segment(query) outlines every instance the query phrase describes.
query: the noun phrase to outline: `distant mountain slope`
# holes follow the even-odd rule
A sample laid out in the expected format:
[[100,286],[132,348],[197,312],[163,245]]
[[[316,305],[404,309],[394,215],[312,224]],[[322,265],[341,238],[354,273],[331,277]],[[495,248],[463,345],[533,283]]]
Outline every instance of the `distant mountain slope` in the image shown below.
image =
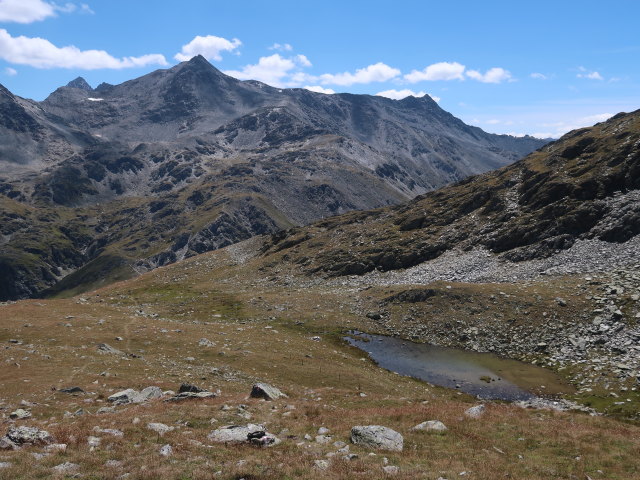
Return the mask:
[[63,281],[54,291],[124,277],[256,235],[272,232],[346,212],[397,204],[454,181],[510,163],[547,142],[538,139],[489,134],[450,115],[428,96],[397,101],[380,97],[347,94],[325,95],[301,89],[279,89],[254,81],[240,81],[225,75],[199,56],[187,62],[117,85],[102,84],[93,90],[81,77],[56,90],[43,103],[20,99],[4,89],[0,90],[0,195],[5,221],[0,227],[0,271],[0,299],[31,296]]
[[352,213],[318,222],[308,227],[278,234],[264,248],[264,255],[273,255],[293,266],[297,265],[309,274],[325,272],[331,275],[361,274],[375,269],[391,270],[409,267],[437,257],[446,251],[454,249],[469,250],[479,246],[513,261],[543,258],[570,247],[578,240],[597,239],[607,242],[624,243],[640,234],[640,110],[620,115],[593,127],[574,131],[514,164],[496,171],[473,177],[453,185],[421,196],[403,205],[366,212]]

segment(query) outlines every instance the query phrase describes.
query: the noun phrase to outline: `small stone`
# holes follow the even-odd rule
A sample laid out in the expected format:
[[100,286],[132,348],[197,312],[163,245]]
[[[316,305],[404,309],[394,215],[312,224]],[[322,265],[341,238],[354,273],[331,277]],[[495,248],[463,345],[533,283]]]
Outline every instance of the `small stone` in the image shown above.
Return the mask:
[[18,448],[18,445],[7,437],[6,436],[0,438],[0,450],[13,450]]
[[11,468],[12,464],[13,463],[7,462],[0,462],[0,469],[2,469]]
[[72,472],[78,469],[80,465],[69,462],[65,462],[65,463],[54,466],[53,469],[54,470],[59,473],[65,473]]
[[106,434],[118,437],[123,437],[125,433],[121,431],[116,429],[109,429],[111,428],[104,429],[97,426],[93,428],[94,432]]
[[85,393],[84,390],[79,387],[75,386],[71,387],[69,387],[62,389],[59,390],[60,392],[69,394],[84,393]]
[[328,469],[330,464],[329,461],[325,460],[315,460],[314,463],[314,468],[318,469],[319,470],[326,470]]
[[93,436],[89,436],[87,439],[87,443],[89,447],[94,448],[96,448],[100,446],[101,442],[101,438]]
[[16,410],[10,414],[10,418],[15,420],[19,420],[28,418],[32,416],[32,415],[29,411],[22,409],[18,409]]
[[112,459],[111,460],[107,460],[105,463],[105,466],[111,468],[118,468],[122,466],[124,462]]
[[321,435],[317,435],[315,438],[315,442],[321,444],[327,444],[331,442],[331,437],[329,436]]
[[66,452],[67,446],[67,444],[61,444],[55,443],[57,444],[51,444],[44,447],[44,450],[49,453],[62,452]]
[[162,423],[147,423],[147,428],[156,432],[161,436],[168,432],[173,431],[174,429],[175,428]]
[[470,408],[465,411],[465,415],[470,418],[475,418],[475,419],[479,418],[484,415],[486,408],[483,404],[482,404]]
[[382,467],[382,471],[383,470],[385,474],[390,475],[397,475],[399,472],[399,467],[395,466],[389,466],[391,465]]
[[173,450],[171,446],[172,445],[166,444],[159,450],[159,454],[162,456],[167,457],[171,456],[173,454]]
[[441,421],[435,420],[430,420],[419,424],[413,427],[412,430],[416,430],[418,431],[422,430],[429,431],[443,432],[447,430],[447,428]]
[[317,433],[320,435],[325,435],[329,433],[331,431],[328,428],[324,427],[320,427]]

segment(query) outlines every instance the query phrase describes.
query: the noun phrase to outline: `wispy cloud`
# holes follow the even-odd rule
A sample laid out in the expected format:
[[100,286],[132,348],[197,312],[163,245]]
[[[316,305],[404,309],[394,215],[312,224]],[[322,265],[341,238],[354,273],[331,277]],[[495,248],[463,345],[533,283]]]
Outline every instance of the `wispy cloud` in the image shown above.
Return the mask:
[[476,70],[470,70],[465,73],[470,78],[479,81],[483,83],[491,83],[496,84],[501,83],[505,81],[512,81],[513,78],[510,72],[502,68],[498,67],[495,67],[490,69],[483,74]]
[[579,68],[578,66],[579,73],[576,75],[578,79],[579,78],[595,80],[601,81],[605,79],[601,75],[598,71],[590,71],[588,70],[584,67],[580,66]]
[[530,74],[530,77],[534,79],[545,80],[547,80],[549,77],[546,75],[541,73],[535,72]]
[[421,70],[414,70],[408,74],[404,75],[404,79],[410,83],[416,83],[422,81],[439,81],[464,80],[464,76],[465,66],[456,62],[439,62],[428,66]]
[[283,44],[277,43],[275,43],[267,49],[272,50],[286,52],[292,51],[293,49],[292,45],[291,45],[287,43]]
[[181,51],[173,57],[179,61],[189,61],[193,56],[201,55],[209,60],[222,61],[221,52],[232,52],[241,46],[242,42],[236,38],[230,40],[212,35],[205,36],[196,36],[188,43],[182,46]]
[[102,50],[81,50],[74,46],[57,47],[47,40],[42,38],[34,38],[23,36],[13,37],[5,29],[0,29],[0,58],[14,64],[28,65],[33,67],[46,69],[55,68],[72,68],[88,70],[101,69],[118,69],[140,67],[151,65],[168,65],[165,57],[160,54],[151,54],[134,57],[116,58]]
[[[223,73],[242,80],[257,80],[276,87],[293,86],[297,83],[291,78],[303,68],[310,67],[311,63],[305,55],[297,55],[290,57],[284,57],[279,54],[272,54],[274,55],[260,58],[257,64],[252,64],[244,66],[241,70],[228,70]],[[296,80],[304,80],[308,77],[304,75],[299,75]]]
[[332,85],[349,86],[355,84],[367,84],[375,82],[383,82],[391,80],[397,77],[401,74],[400,70],[389,66],[381,62],[358,69],[354,72],[346,72],[334,74],[323,74],[319,76],[320,82],[325,85]]
[[10,67],[8,67],[4,69],[4,71],[5,75],[9,76],[13,76],[17,75],[18,72],[14,69]]
[[382,91],[375,94],[376,96],[380,96],[396,100],[400,100],[410,96],[420,98],[425,95],[429,95],[434,101],[438,102],[442,99],[436,96],[430,95],[423,91],[415,92],[413,90],[407,89],[398,90],[394,89],[389,89],[391,90]]

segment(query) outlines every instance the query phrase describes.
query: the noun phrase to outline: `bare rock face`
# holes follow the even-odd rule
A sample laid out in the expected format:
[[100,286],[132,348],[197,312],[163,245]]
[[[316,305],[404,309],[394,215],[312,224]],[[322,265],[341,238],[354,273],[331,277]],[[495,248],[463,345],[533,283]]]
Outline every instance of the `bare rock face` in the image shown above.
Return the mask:
[[287,396],[277,388],[265,383],[257,383],[254,384],[250,393],[250,398],[261,398],[265,400],[275,400],[279,398],[286,398]]
[[366,448],[396,451],[402,451],[403,447],[403,438],[401,434],[387,427],[376,425],[371,425],[367,426],[354,426],[351,430],[351,440],[354,444],[362,446]]
[[[81,77],[56,90],[43,103],[22,99],[0,86],[0,213],[0,233],[5,239],[0,257],[0,301],[60,291],[131,274],[133,264],[136,271],[147,270],[263,234],[268,234],[348,211],[375,208],[402,202],[438,187],[512,162],[547,142],[541,140],[490,134],[468,125],[441,109],[428,95],[396,101],[381,97],[343,94],[325,95],[301,89],[276,89],[256,81],[240,81],[225,75],[199,56],[187,62],[117,85],[101,85],[93,89]],[[62,223],[56,214],[61,206],[79,207],[77,218]],[[155,229],[174,231],[172,238],[154,238]],[[38,214],[24,213],[24,205],[38,204]],[[126,237],[128,248],[106,248],[118,245]],[[126,201],[132,197],[145,199],[142,204]],[[90,208],[100,203],[102,214]],[[48,240],[34,245],[33,238]]]

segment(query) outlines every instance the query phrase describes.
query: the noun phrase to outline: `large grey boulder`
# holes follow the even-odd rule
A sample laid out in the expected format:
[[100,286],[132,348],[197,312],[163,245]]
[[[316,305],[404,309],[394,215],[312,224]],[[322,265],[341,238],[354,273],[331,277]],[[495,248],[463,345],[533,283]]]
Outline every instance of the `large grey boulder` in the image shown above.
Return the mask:
[[287,396],[277,388],[268,384],[264,383],[257,383],[253,385],[250,395],[251,398],[261,398],[265,400],[275,400],[279,398],[285,397],[286,399]]
[[5,437],[16,445],[48,445],[54,442],[54,438],[47,432],[34,427],[20,426],[18,427],[10,427]]
[[402,451],[403,447],[403,438],[401,434],[387,427],[376,425],[370,425],[368,426],[354,426],[351,430],[351,440],[354,444],[362,446],[366,448],[379,449],[395,451]]

